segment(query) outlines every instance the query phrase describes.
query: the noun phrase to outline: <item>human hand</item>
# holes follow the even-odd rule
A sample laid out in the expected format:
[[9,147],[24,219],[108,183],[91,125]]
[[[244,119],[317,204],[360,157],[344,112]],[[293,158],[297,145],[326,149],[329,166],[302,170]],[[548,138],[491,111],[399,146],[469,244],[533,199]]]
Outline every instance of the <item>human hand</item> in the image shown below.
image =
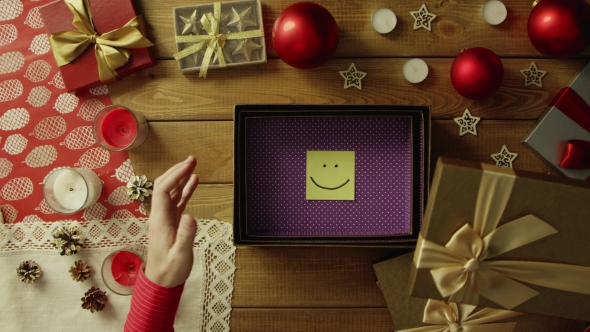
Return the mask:
[[196,232],[196,223],[193,217],[187,214],[182,214],[188,201],[192,195],[198,184],[198,175],[192,174],[197,162],[194,156],[189,156],[186,160],[175,165],[155,180],[152,201],[151,214],[149,220],[149,239],[147,261],[145,273],[148,279],[159,285],[167,287],[175,287],[184,283],[189,276],[193,265],[193,245]]

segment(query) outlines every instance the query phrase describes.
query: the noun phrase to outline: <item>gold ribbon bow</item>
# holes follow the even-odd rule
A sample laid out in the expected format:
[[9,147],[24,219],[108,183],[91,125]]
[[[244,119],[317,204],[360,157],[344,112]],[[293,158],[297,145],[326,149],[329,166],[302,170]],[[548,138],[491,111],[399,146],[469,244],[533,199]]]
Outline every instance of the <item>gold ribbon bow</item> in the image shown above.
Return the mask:
[[88,0],[64,0],[74,17],[72,23],[77,30],[66,30],[53,33],[49,38],[58,66],[66,65],[78,58],[90,44],[95,44],[95,54],[97,61],[100,81],[106,84],[120,78],[115,70],[127,64],[130,57],[130,51],[126,48],[142,48],[154,45],[141,33],[140,17],[136,16],[122,27],[100,35],[95,30]]
[[473,229],[468,223],[457,231],[445,246],[426,240],[420,235],[418,242],[414,262],[418,269],[429,269],[437,288],[443,297],[450,296],[449,302],[478,304],[480,295],[506,308],[511,309],[539,294],[539,292],[521,283],[522,282],[559,290],[590,295],[590,267],[542,262],[497,260],[490,260],[497,256],[548,236],[558,231],[542,220],[530,214],[497,227],[510,197],[516,177],[513,171],[507,168],[500,169],[496,167],[482,164],[484,170],[479,189],[473,224]]
[[197,43],[173,55],[177,61],[206,48],[206,51],[200,68],[199,77],[206,77],[207,72],[214,52],[219,60],[219,67],[226,67],[225,59],[223,54],[223,50],[226,40],[232,40],[245,39],[264,36],[262,29],[222,34],[219,33],[219,28],[221,13],[221,3],[217,1],[214,5],[214,13],[207,13],[202,16],[201,21],[203,28],[207,31],[207,35],[198,35],[176,36],[176,43]]
[[492,322],[521,315],[522,313],[504,310],[485,308],[472,314],[476,306],[452,303],[429,299],[424,310],[423,322],[432,325],[401,330],[398,332],[499,332],[512,332],[517,323],[515,322],[493,323]]

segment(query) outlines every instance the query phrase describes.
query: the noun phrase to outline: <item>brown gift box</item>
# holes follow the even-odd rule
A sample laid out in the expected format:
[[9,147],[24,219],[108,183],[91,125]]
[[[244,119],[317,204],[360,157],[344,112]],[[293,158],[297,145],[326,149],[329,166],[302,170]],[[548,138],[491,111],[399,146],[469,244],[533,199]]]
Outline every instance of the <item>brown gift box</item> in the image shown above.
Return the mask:
[[[587,294],[590,290],[590,278],[586,279],[588,270],[580,271],[590,266],[590,242],[588,238],[590,231],[590,183],[571,179],[522,171],[513,171],[514,175],[504,177],[514,179],[513,188],[504,198],[508,197],[504,209],[488,209],[493,212],[500,213],[496,230],[509,223],[514,224],[530,215],[540,219],[545,226],[528,227],[525,231],[503,233],[515,242],[539,232],[541,228],[554,228],[554,233],[518,246],[513,249],[479,261],[474,270],[469,261],[462,267],[467,277],[468,286],[460,290],[480,292],[479,300],[460,298],[453,301],[496,308],[582,320],[590,320],[590,295],[540,286],[529,282],[515,281],[538,292],[534,295],[511,308],[503,306],[488,299],[500,295],[509,301],[518,298],[515,292],[502,293],[497,288],[509,283],[514,283],[515,277],[508,277],[499,282],[481,282],[475,287],[469,284],[472,277],[478,278],[490,269],[490,263],[512,264],[517,269],[527,268],[536,262],[563,264],[575,269],[579,288]],[[498,178],[496,174],[512,171],[508,169],[445,158],[439,158],[434,176],[431,191],[413,264],[410,282],[412,296],[439,299],[443,298],[432,273],[448,271],[428,264],[438,265],[443,260],[438,257],[429,261],[424,258],[424,248],[431,246],[446,249],[451,238],[468,224],[474,228],[474,218],[481,180],[491,174]],[[520,276],[543,278],[550,275],[554,277],[552,281],[565,279],[561,268],[547,271],[542,274],[525,273]],[[486,298],[480,294],[485,287],[492,290]],[[574,278],[563,283],[567,286],[574,285]],[[458,278],[443,280],[450,283],[457,282]],[[499,238],[496,232],[491,242]],[[481,190],[485,194],[491,190]]]
[[[423,323],[423,313],[428,300],[423,298],[418,298],[409,296],[408,281],[411,269],[413,253],[408,253],[373,265],[378,279],[378,284],[384,295],[396,330],[408,329],[429,326],[429,324]],[[526,314],[489,323],[516,322],[513,332],[540,331],[583,331],[587,324],[580,321],[537,315]],[[475,312],[479,311],[480,307],[473,311]]]

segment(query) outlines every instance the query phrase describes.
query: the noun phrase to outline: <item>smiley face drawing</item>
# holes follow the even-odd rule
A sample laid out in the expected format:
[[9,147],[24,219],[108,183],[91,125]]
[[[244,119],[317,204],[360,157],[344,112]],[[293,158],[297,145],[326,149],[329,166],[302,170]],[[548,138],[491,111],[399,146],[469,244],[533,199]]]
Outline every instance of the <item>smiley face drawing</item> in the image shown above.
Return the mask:
[[322,151],[308,150],[306,153],[306,200],[355,200],[355,151]]

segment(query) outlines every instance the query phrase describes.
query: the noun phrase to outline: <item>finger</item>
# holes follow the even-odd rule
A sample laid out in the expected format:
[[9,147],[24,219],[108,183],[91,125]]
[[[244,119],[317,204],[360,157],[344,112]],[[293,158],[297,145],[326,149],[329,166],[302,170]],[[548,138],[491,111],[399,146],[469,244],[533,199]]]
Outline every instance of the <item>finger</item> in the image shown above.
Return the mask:
[[193,175],[190,175],[183,177],[178,183],[176,187],[170,191],[170,196],[172,201],[174,205],[178,205],[183,195],[183,192],[186,185],[192,176]]
[[193,174],[183,189],[182,196],[179,203],[177,204],[179,213],[183,212],[188,202],[189,201],[198,185],[199,179],[197,175]]
[[186,160],[176,164],[170,168],[163,174],[154,181],[154,189],[156,189],[156,184],[159,184],[158,188],[164,192],[168,191],[162,184],[162,183],[166,184],[171,182],[169,181],[172,179],[178,178],[179,175],[184,173],[183,170],[186,170],[187,167],[190,167],[192,171],[196,165],[196,160],[193,156],[189,156]]
[[175,172],[178,168],[182,167],[192,156],[189,156],[188,158],[178,163],[171,167],[165,172],[157,178],[155,182],[161,182],[171,174]]
[[[171,194],[175,194],[174,190],[178,191],[179,186],[189,178],[196,165],[196,159],[189,157],[186,162],[181,163],[179,167],[174,166],[174,171],[161,179],[154,183],[153,203],[162,203],[167,202],[171,199]],[[166,209],[171,207],[165,206]],[[176,204],[172,205],[176,207]]]
[[181,252],[193,251],[192,250],[195,238],[197,227],[195,219],[191,216],[187,214],[183,214],[181,218],[179,224],[176,237],[176,241],[174,245]]
[[170,195],[170,199],[172,203],[172,204],[176,206],[180,200],[182,193],[180,188],[175,188],[171,190],[169,194]]

